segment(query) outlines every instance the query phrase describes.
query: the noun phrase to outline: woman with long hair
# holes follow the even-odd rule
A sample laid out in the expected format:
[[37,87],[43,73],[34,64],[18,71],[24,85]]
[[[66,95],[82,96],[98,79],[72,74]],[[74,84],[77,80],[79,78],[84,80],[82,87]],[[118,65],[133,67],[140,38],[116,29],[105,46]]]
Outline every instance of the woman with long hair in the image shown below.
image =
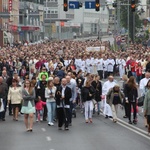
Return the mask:
[[45,90],[46,105],[47,106],[48,114],[48,124],[49,126],[53,126],[55,124],[53,123],[55,119],[56,105],[55,96],[56,88],[53,83],[53,80],[48,80],[47,87]]
[[131,119],[131,111],[133,106],[133,123],[136,124],[137,122],[137,113],[136,109],[137,103],[138,92],[136,83],[135,78],[134,76],[131,76],[128,81],[125,85],[124,92],[125,96],[125,100],[127,104],[128,102],[128,108],[129,106],[128,110],[128,114],[129,124],[132,124]]
[[[29,80],[25,80],[24,87],[22,90],[22,92],[23,102],[21,112],[24,113],[24,121],[27,131],[28,131],[32,132],[33,128],[33,124],[35,109],[35,102],[34,104],[35,96],[35,90],[33,86],[31,86],[31,84]],[[28,124],[28,120],[29,118],[29,122]]]
[[144,106],[144,117],[147,119],[148,133],[150,136],[150,80],[149,80],[146,86],[147,92],[145,93]]
[[84,103],[85,109],[85,120],[87,124],[88,122],[92,123],[93,106],[93,101],[92,101],[95,95],[95,89],[94,89],[92,85],[91,87],[91,81],[89,80],[87,80],[84,87],[82,88],[81,92],[81,96]]
[[94,79],[91,84],[94,88],[95,90],[95,99],[97,103],[98,113],[97,111],[98,115],[100,114],[100,110],[101,104],[100,106],[101,102],[102,90],[102,85],[100,81],[100,76],[98,75],[94,75]]

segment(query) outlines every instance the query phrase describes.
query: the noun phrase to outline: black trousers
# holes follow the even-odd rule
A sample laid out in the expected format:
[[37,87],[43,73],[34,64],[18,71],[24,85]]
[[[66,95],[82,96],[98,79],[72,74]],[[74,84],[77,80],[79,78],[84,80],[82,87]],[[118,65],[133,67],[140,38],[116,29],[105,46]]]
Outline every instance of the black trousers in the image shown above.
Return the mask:
[[107,72],[107,77],[114,74],[113,73],[113,72]]
[[135,115],[137,115],[136,106],[136,102],[129,102],[128,105],[128,109],[127,107],[128,111],[128,117],[130,122],[131,120],[131,112],[133,106],[133,120],[135,120],[137,116]]
[[128,116],[128,115],[129,109],[128,111],[129,107],[129,103],[126,103],[126,100],[124,98],[123,104],[125,112],[125,116],[129,117]]
[[107,79],[108,75],[108,72],[106,71],[104,71],[104,79]]
[[103,70],[99,70],[97,71],[99,76],[100,76],[100,79],[103,79]]
[[43,117],[43,121],[46,121],[47,115],[47,108],[45,104],[44,106],[43,109],[44,107]]
[[60,107],[62,108],[57,108],[57,115],[58,119],[57,117],[58,121],[58,127],[62,127],[64,123],[65,127],[68,127],[69,121],[69,117],[70,109],[68,108],[64,108]]

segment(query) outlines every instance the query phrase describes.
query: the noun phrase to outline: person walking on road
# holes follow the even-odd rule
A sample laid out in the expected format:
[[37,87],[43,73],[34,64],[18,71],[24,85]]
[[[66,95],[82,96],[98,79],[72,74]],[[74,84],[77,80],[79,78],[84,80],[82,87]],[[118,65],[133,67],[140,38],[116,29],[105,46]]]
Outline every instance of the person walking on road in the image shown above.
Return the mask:
[[136,111],[137,102],[138,92],[136,83],[135,78],[134,76],[131,76],[128,81],[127,84],[125,84],[124,92],[125,96],[126,103],[130,104],[127,106],[129,106],[128,110],[128,114],[129,124],[132,124],[131,119],[131,110],[133,106],[133,123],[136,124],[137,122],[137,109]]
[[12,82],[12,86],[9,87],[8,96],[7,100],[8,98],[8,105],[11,101],[11,106],[13,110],[13,120],[19,121],[18,120],[18,115],[21,104],[22,98],[22,89],[20,85],[18,85],[18,81],[15,79],[13,79]]
[[98,112],[97,110],[98,116],[100,113],[101,103],[102,89],[102,84],[100,80],[100,76],[99,75],[95,75],[94,78],[95,79],[91,82],[93,83],[91,83],[95,90],[95,97],[94,97],[97,103]]
[[146,87],[147,87],[147,91],[145,95],[144,104],[144,116],[147,120],[148,128],[148,133],[150,136],[150,80],[149,80]]
[[[21,113],[24,113],[24,121],[27,131],[28,131],[32,132],[33,124],[35,109],[35,102],[34,104],[35,96],[35,90],[31,85],[30,81],[29,80],[25,80],[25,84],[23,89],[22,92],[23,102],[22,106]],[[28,121],[28,117],[29,119],[29,124]]]
[[81,93],[82,101],[84,102],[85,110],[85,120],[87,124],[88,122],[92,123],[93,106],[93,101],[92,101],[94,98],[95,94],[95,90],[93,86],[91,85],[91,81],[89,80],[87,80],[84,87],[81,89]]
[[64,123],[65,130],[69,130],[68,125],[69,127],[69,121],[70,105],[70,99],[72,96],[71,87],[70,89],[67,85],[67,81],[64,77],[61,82],[61,85],[58,87],[57,87],[55,96],[56,100],[57,109],[58,125],[58,129],[61,130],[62,130],[62,127]]
[[118,104],[121,104],[122,102],[122,100],[124,96],[120,89],[119,85],[116,84],[113,88],[111,88],[107,94],[106,99],[107,99],[107,103],[111,106],[113,118],[113,122],[116,123],[117,122],[117,118]]
[[0,100],[3,105],[4,109],[1,113],[0,111],[0,119],[3,121],[5,121],[5,117],[7,105],[7,101],[8,87],[7,85],[3,80],[2,76],[0,76]]
[[105,118],[109,118],[108,117],[112,118],[112,113],[110,105],[109,106],[106,102],[106,96],[110,88],[113,88],[116,84],[115,80],[114,82],[114,77],[113,76],[109,76],[108,78],[108,82],[107,80],[103,85],[102,89],[103,105],[104,109],[103,113],[105,116]]
[[45,93],[46,103],[48,114],[48,124],[49,126],[53,126],[54,125],[53,121],[54,123],[55,117],[56,107],[56,103],[55,96],[56,88],[53,83],[53,80],[48,80],[47,88],[45,89]]

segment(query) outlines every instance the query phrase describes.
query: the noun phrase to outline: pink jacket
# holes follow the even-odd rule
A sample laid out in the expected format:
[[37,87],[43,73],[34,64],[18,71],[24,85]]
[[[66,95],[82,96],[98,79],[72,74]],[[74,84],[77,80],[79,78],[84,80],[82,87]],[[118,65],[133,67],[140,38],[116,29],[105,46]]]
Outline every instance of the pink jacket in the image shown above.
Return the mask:
[[36,110],[42,110],[44,105],[46,105],[46,102],[44,102],[41,100],[37,102],[35,106]]

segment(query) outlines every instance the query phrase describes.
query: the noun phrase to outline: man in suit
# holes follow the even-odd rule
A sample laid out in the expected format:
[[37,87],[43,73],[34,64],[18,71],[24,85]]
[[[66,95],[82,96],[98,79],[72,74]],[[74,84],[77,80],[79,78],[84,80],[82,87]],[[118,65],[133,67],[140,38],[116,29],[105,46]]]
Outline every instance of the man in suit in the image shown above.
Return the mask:
[[70,98],[72,97],[71,90],[67,85],[67,81],[64,77],[61,82],[61,85],[58,87],[57,88],[55,96],[56,98],[57,109],[58,125],[59,130],[61,130],[64,123],[65,130],[69,130],[68,126],[69,122],[69,118],[70,104]]

